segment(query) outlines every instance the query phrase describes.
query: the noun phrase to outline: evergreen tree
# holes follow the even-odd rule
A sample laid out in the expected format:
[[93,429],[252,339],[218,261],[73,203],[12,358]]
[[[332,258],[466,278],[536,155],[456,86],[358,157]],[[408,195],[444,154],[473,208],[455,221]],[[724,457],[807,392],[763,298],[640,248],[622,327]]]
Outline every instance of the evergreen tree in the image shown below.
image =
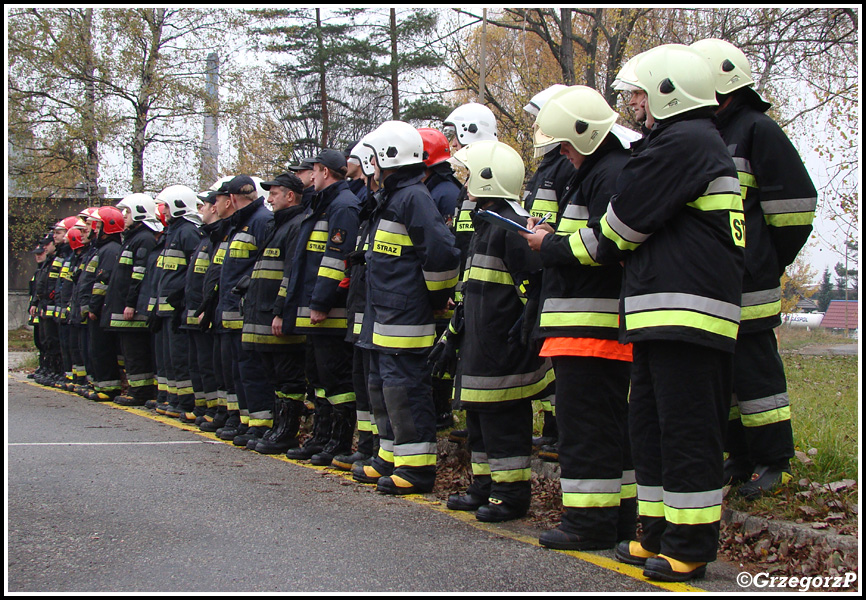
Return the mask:
[[818,312],[826,312],[830,302],[833,298],[833,288],[829,268],[825,268],[821,284],[819,290],[815,295],[815,299],[818,305]]

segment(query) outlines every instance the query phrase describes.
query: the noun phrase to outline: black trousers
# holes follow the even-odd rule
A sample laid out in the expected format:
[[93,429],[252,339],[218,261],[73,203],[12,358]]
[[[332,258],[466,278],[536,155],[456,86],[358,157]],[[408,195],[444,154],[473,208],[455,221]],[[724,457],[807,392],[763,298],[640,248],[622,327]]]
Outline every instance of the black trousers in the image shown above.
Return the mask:
[[87,331],[85,327],[78,325],[69,325],[70,345],[70,350],[72,358],[73,381],[77,384],[85,384],[87,372],[86,370],[82,339],[87,339]]
[[189,339],[187,331],[181,330],[176,332],[172,330],[171,317],[161,317],[163,324],[161,330],[162,336],[163,352],[168,390],[168,400],[171,405],[175,405],[186,412],[194,411],[195,401],[189,366]]
[[115,333],[100,327],[97,320],[88,320],[88,331],[90,339],[90,347],[92,367],[92,380],[94,388],[97,392],[104,392],[110,395],[117,395],[121,389],[120,371],[118,364],[118,346],[117,337]]
[[151,400],[156,398],[156,385],[153,360],[153,351],[151,347],[151,335],[148,329],[143,328],[135,331],[122,331],[117,334],[124,359],[124,366],[129,384],[129,395],[138,400]]
[[58,332],[61,361],[61,368],[67,382],[71,382],[73,377],[72,368],[71,338],[70,331],[71,327],[65,321],[58,321]]
[[733,358],[731,354],[690,343],[666,341],[635,342],[629,413],[629,428],[638,489],[639,512],[643,534],[641,542],[644,548],[686,562],[709,562],[715,560],[718,545],[722,495],[723,459],[723,438],[732,387]]
[[734,392],[729,417],[725,448],[732,458],[743,460],[752,465],[786,466],[794,454],[793,436],[785,372],[773,330],[739,336],[734,357]]
[[189,354],[190,376],[194,393],[195,406],[200,408],[217,405],[217,381],[215,377],[214,360],[213,335],[197,330],[186,330],[189,341]]
[[358,432],[358,439],[357,450],[368,455],[372,455],[374,444],[374,435],[378,433],[378,428],[372,414],[372,410],[365,373],[369,373],[370,351],[359,347],[355,345],[353,353],[353,363],[352,376],[356,402],[356,420]]
[[464,403],[468,430],[468,442],[471,453],[471,462],[473,473],[473,481],[467,492],[475,496],[502,500],[505,504],[520,509],[528,509],[531,498],[532,407],[530,399],[498,403],[483,410],[476,410],[471,403]]
[[564,512],[561,529],[606,544],[633,538],[636,526],[636,489],[628,431],[628,399],[631,363],[601,358],[564,356],[552,358],[556,379],[556,417],[559,434],[558,447]]

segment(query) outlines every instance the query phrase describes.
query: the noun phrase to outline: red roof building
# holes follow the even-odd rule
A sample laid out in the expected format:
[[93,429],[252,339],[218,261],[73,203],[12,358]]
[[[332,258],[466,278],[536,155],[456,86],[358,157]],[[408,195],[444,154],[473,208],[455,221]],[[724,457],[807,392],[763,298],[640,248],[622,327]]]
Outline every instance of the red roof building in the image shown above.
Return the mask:
[[[843,329],[853,330],[858,328],[858,301],[854,300],[832,300],[825,314],[821,323],[821,327],[832,329]],[[846,304],[847,306],[847,327],[846,324]]]

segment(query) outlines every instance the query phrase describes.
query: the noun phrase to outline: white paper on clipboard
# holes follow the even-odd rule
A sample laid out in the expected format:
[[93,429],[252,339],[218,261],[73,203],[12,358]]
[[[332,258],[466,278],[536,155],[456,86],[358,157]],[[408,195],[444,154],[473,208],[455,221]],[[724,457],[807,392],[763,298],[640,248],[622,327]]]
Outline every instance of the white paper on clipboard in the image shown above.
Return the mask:
[[518,223],[500,215],[494,212],[483,210],[476,211],[476,216],[494,225],[510,231],[517,232],[533,233],[532,230],[526,228]]

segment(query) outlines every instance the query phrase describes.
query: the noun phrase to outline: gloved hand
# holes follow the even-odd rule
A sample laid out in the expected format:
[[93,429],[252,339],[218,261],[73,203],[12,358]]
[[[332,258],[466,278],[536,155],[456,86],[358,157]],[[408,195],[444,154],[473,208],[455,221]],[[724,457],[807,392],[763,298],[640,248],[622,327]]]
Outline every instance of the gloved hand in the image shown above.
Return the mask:
[[529,298],[524,306],[524,310],[509,331],[508,336],[508,340],[509,344],[518,344],[522,346],[527,346],[530,340],[534,328],[538,313],[538,300],[533,298]]
[[173,310],[171,321],[171,328],[172,332],[176,333],[180,333],[180,328],[183,323],[183,316],[185,312],[184,307],[182,306]]
[[184,304],[184,289],[182,288],[173,292],[166,297],[166,302],[174,308],[176,309],[182,307]]
[[459,347],[462,341],[464,326],[464,319],[463,304],[459,302],[454,311],[449,327],[433,347],[428,355],[427,362],[433,365],[432,376],[441,377],[445,374],[454,375],[456,371]]
[[243,297],[248,289],[251,282],[251,277],[248,275],[244,275],[238,282],[230,291],[233,294]]
[[359,250],[348,253],[347,258],[346,257],[348,267],[362,265],[366,264],[365,253],[366,252]]
[[199,321],[199,326],[202,331],[206,331],[211,328],[215,317],[216,301],[217,299],[215,294],[209,294],[202,302],[195,314]]
[[147,326],[151,333],[158,333],[161,329],[163,324],[162,319],[158,317],[154,309],[149,315],[147,319]]

